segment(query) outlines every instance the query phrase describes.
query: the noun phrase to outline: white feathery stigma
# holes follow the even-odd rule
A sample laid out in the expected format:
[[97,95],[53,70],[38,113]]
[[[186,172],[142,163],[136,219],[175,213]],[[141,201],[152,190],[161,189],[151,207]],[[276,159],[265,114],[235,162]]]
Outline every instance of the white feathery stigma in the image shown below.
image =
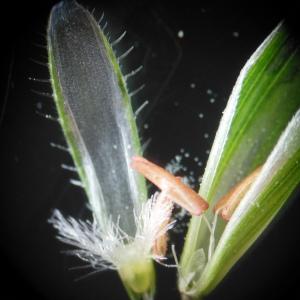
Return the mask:
[[60,211],[56,209],[49,221],[58,231],[58,239],[63,242],[78,248],[66,252],[69,254],[75,255],[87,262],[94,268],[99,270],[108,269],[118,270],[124,265],[136,260],[137,258],[142,259],[153,259],[159,261],[166,258],[151,253],[152,248],[156,240],[173,227],[175,221],[169,222],[173,205],[171,201],[159,201],[164,197],[163,193],[155,193],[148,201],[140,205],[140,208],[135,210],[136,235],[132,237],[127,234],[115,223],[110,218],[105,229],[101,229],[94,217],[93,222],[80,220],[76,220],[72,217],[65,218]]

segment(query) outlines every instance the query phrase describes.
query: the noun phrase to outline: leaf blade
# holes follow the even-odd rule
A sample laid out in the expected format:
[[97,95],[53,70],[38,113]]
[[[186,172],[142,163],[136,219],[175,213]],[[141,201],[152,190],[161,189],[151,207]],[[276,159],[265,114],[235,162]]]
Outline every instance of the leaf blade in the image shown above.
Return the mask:
[[300,109],[287,127],[269,157],[257,179],[238,207],[227,225],[212,259],[207,266],[203,274],[201,291],[197,292],[206,294],[213,289],[216,284],[222,279],[232,266],[252,244],[272,220],[300,182],[300,170],[299,166],[300,156]]
[[[216,201],[224,195],[234,186],[255,169],[264,163],[273,148],[286,125],[300,106],[300,79],[299,68],[300,62],[298,45],[293,39],[286,25],[281,22],[249,59],[239,75],[237,82],[230,97],[217,132],[200,188],[200,195],[210,202],[210,209],[206,215],[209,221],[213,220],[214,216],[212,209]],[[210,233],[202,218],[193,217],[190,224],[181,260],[181,268],[188,268],[189,257],[196,251],[201,248],[208,252]],[[194,284],[182,293],[200,295],[198,284],[202,279],[194,277]],[[219,220],[216,231],[215,242],[218,242],[226,225],[225,221]]]
[[73,1],[61,3],[54,7],[51,13],[48,29],[48,49],[50,70],[55,99],[62,127],[81,179],[86,189],[89,200],[99,223],[103,226],[110,217],[117,223],[120,216],[119,225],[124,231],[133,236],[136,232],[133,211],[138,204],[146,199],[146,190],[145,183],[142,177],[134,173],[129,166],[131,156],[142,154],[133,114],[127,89],[115,56],[106,38],[89,12]]

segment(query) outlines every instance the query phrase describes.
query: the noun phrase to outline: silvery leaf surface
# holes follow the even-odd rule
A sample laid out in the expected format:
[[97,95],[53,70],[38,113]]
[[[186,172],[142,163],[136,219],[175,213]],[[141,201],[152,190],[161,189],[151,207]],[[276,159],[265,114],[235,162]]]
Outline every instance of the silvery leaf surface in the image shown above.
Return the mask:
[[48,28],[48,43],[49,65],[54,96],[59,115],[59,119],[71,153],[92,208],[93,213],[101,226],[104,227],[109,217],[116,223],[128,234],[134,236],[136,230],[134,220],[134,210],[140,203],[146,199],[146,189],[144,180],[132,171],[129,165],[132,156],[142,154],[136,126],[125,81],[123,77],[116,57],[113,50],[101,29],[93,17],[89,12],[74,1],[64,1],[55,6],[51,13]]

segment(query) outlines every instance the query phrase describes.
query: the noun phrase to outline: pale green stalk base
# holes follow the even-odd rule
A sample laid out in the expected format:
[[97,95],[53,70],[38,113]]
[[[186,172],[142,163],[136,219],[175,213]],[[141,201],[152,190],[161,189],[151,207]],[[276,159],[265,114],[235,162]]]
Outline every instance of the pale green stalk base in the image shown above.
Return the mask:
[[121,279],[124,285],[131,300],[148,300],[152,299],[155,291],[155,271],[152,259],[143,259],[145,260],[136,261],[123,266],[118,272]]

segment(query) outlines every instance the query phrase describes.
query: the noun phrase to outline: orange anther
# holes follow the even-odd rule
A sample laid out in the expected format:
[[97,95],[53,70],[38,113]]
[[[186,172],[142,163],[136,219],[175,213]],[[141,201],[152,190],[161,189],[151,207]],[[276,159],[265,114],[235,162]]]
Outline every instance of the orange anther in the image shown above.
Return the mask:
[[224,220],[228,221],[237,207],[241,200],[244,196],[251,186],[252,184],[260,173],[262,167],[261,166],[257,168],[253,171],[253,172],[236,185],[225,195],[218,201],[214,208],[215,212],[221,215],[221,216]]
[[170,173],[164,169],[153,163],[141,157],[132,157],[132,162],[131,164],[132,168],[140,173],[159,188],[159,189],[163,191],[168,198],[187,210],[193,215],[199,215],[208,208],[208,204],[202,197],[189,187],[183,183],[180,179],[174,176]]

